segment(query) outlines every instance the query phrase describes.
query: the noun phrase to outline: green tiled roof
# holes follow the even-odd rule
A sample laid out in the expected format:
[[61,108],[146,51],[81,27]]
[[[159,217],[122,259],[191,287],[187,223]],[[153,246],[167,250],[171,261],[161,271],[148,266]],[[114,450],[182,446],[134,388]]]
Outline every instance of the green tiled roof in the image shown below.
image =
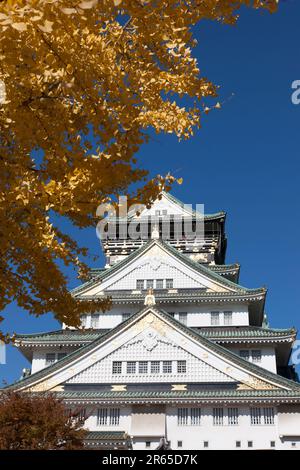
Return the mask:
[[286,329],[276,329],[257,327],[250,326],[248,327],[206,327],[199,327],[191,328],[205,337],[215,340],[229,339],[233,338],[238,339],[252,338],[267,339],[272,339],[289,338],[296,335],[296,331],[294,328]]
[[84,440],[86,441],[89,440],[117,441],[124,441],[128,439],[128,435],[123,431],[90,431],[86,436]]
[[[266,339],[280,339],[289,338],[296,335],[295,329],[274,329],[248,326],[250,327],[192,327],[191,330],[193,330],[205,337],[214,340],[240,339],[242,340],[255,338]],[[111,331],[107,329],[100,330],[94,329],[84,331],[82,330],[61,330],[50,332],[31,334],[22,334],[16,335],[17,342],[30,343],[34,344],[37,343],[51,343],[84,344],[93,341]]]
[[133,315],[127,320],[121,323],[107,333],[88,344],[79,348],[64,358],[32,375],[25,378],[5,388],[16,389],[26,387],[33,383],[37,380],[41,379],[67,365],[75,359],[79,358],[83,355],[121,331],[122,329],[127,327],[148,311],[151,310],[161,316],[167,322],[171,324],[176,328],[189,336],[212,351],[216,352],[220,356],[240,366],[244,369],[265,379],[275,383],[279,386],[291,388],[300,395],[300,385],[290,380],[277,375],[243,359],[233,352],[217,344],[213,343],[210,339],[206,338],[201,334],[184,325],[171,316],[166,312],[153,307],[145,307],[139,312]]
[[129,400],[150,399],[152,400],[159,399],[163,400],[168,399],[218,399],[229,398],[236,399],[267,398],[275,398],[294,397],[300,400],[300,394],[299,392],[284,390],[256,390],[252,389],[244,390],[233,389],[221,390],[216,389],[214,390],[203,390],[167,391],[67,391],[57,392],[58,397],[68,400],[76,399],[81,400],[87,399],[92,400]]
[[62,329],[56,331],[39,333],[27,334],[17,334],[15,338],[16,338],[17,342],[21,341],[28,343],[73,343],[85,343],[93,341],[98,338],[106,334],[111,329],[91,330],[66,330]]
[[194,261],[184,254],[179,252],[179,251],[162,240],[151,240],[146,244],[139,248],[122,260],[106,270],[100,273],[91,280],[86,282],[72,290],[72,294],[76,296],[79,295],[83,291],[97,284],[97,282],[101,281],[115,273],[135,259],[141,256],[146,251],[154,245],[158,245],[163,248],[172,255],[201,274],[217,282],[225,287],[233,289],[234,292],[247,293],[259,292],[263,293],[267,292],[265,288],[255,289],[249,289],[233,282],[225,278],[216,272],[205,266]]

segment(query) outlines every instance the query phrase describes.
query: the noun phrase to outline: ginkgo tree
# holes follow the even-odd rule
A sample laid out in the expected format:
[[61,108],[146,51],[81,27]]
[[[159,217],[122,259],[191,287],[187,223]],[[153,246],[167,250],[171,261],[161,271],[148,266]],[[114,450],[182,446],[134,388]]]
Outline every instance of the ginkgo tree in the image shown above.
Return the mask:
[[[147,171],[138,166],[136,152],[147,139],[147,128],[154,128],[156,132],[174,133],[180,138],[187,139],[201,123],[201,116],[219,103],[207,107],[207,98],[217,96],[216,87],[201,74],[193,50],[196,43],[192,30],[193,25],[203,19],[233,24],[237,19],[238,10],[243,6],[276,11],[277,0],[5,0],[0,2],[0,124],[1,128],[0,143],[0,310],[13,300],[36,316],[52,311],[56,318],[71,326],[78,326],[80,313],[109,308],[109,299],[98,302],[77,302],[67,290],[67,280],[57,262],[75,266],[86,272],[81,256],[87,252],[50,220],[52,213],[66,218],[81,228],[96,224],[96,209],[99,204],[107,202],[121,193],[127,193],[131,202],[151,203],[157,196],[163,184],[167,191],[174,180],[170,175],[147,181]],[[182,104],[182,97],[191,98],[192,106],[188,108]],[[130,190],[133,183],[137,190]]]

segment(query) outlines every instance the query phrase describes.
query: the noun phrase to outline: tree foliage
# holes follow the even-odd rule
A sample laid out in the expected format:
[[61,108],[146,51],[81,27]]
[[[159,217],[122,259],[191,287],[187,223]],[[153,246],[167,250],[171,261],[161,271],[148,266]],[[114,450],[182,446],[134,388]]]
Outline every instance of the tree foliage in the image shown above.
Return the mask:
[[0,399],[0,450],[55,450],[79,449],[83,448],[83,440],[86,435],[86,431],[82,429],[83,421],[75,418],[73,419],[68,416],[63,403],[51,394],[46,394],[40,393],[36,395],[25,392],[1,392]]
[[[67,218],[76,225],[83,228],[95,223],[96,207],[121,193],[128,193],[130,200],[149,203],[154,200],[164,184],[167,190],[175,178],[159,176],[147,182],[147,172],[137,165],[135,154],[147,138],[146,128],[152,127],[158,132],[174,133],[180,138],[189,138],[201,122],[201,115],[209,110],[203,99],[216,96],[216,87],[201,74],[192,50],[196,43],[191,29],[199,20],[206,19],[233,24],[237,19],[236,12],[243,6],[266,9],[272,12],[276,9],[277,0],[4,0],[0,1],[0,79],[7,93],[0,98],[0,251],[0,310],[13,300],[33,314],[40,315],[51,310],[56,318],[77,327],[80,313],[108,307],[109,301],[77,303],[67,291],[66,280],[56,262],[61,261],[85,269],[80,260],[85,252],[48,217],[52,213]],[[194,102],[189,109],[182,104],[181,97],[190,97]],[[131,190],[133,182],[138,190]]]

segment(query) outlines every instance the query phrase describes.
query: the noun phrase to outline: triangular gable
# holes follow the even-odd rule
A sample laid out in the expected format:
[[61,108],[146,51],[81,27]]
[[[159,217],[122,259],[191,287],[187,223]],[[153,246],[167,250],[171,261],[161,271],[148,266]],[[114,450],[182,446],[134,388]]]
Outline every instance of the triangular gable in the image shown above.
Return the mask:
[[175,279],[174,286],[176,288],[177,277],[180,281],[180,288],[197,288],[209,292],[251,292],[255,289],[248,289],[232,282],[206,267],[189,259],[189,258],[161,240],[151,240],[148,244],[137,250],[122,261],[100,274],[92,280],[73,290],[73,295],[81,297],[99,295],[105,290],[134,290],[136,287],[136,279],[162,279],[171,278]]
[[[249,388],[253,390],[280,389],[291,391],[300,394],[300,385],[283,378],[250,363],[240,358],[235,354],[218,345],[214,344],[172,318],[166,313],[153,307],[147,307],[133,316],[128,320],[119,325],[104,336],[79,349],[54,365],[40,371],[10,387],[34,391],[43,390],[54,390],[61,386],[116,352],[120,348],[139,340],[140,335],[150,329],[156,333],[159,338],[163,337],[166,343],[172,344],[189,355],[200,360],[201,364],[205,364],[205,373],[209,374],[213,370],[220,374],[218,381],[227,381],[239,383],[241,388]],[[131,360],[139,360],[136,356]]]
[[201,218],[208,219],[225,219],[226,215],[224,211],[213,214],[204,214],[200,211],[197,212],[190,204],[185,204],[174,196],[169,193],[162,191],[161,195],[154,202],[151,207],[152,208],[142,210],[138,216],[134,209],[131,213],[129,210],[128,217],[130,219],[139,219],[151,216],[162,216],[169,215],[167,216],[195,217],[197,216]]

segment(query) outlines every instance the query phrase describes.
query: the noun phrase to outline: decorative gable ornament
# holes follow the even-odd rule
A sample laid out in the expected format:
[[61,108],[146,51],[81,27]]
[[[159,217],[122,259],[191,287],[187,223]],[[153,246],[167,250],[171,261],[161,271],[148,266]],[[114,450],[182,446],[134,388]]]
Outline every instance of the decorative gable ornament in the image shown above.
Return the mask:
[[143,346],[146,350],[151,351],[156,347],[158,343],[157,334],[154,330],[149,330],[144,333],[144,337],[142,343]]
[[152,289],[149,289],[147,295],[145,297],[144,305],[147,306],[152,306],[156,304],[155,297]]

